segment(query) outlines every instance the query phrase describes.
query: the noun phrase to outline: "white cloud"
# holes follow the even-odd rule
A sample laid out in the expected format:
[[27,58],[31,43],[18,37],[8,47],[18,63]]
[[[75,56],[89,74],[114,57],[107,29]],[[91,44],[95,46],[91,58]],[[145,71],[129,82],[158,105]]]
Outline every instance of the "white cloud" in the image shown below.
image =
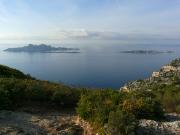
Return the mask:
[[59,38],[61,39],[76,38],[85,38],[89,36],[89,35],[88,31],[87,31],[83,29],[76,29],[72,30],[61,30],[57,32]]

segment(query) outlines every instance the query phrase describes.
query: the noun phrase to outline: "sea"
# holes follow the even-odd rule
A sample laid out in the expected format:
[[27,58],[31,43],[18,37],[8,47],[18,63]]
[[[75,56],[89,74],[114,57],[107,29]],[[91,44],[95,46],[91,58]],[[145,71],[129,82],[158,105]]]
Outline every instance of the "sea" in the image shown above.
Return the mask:
[[[20,52],[16,53],[10,52],[4,52],[3,50],[10,47],[15,47],[24,46],[27,44],[0,44],[0,64],[9,66],[17,69],[38,79],[52,81],[50,82],[63,83],[69,85],[78,87],[99,88],[107,88],[118,89],[128,82],[135,80],[144,79],[150,76],[153,71],[157,71],[164,65],[168,64],[174,59],[180,57],[180,44],[165,44],[118,44],[75,44],[77,45],[69,44],[65,45],[57,44],[52,44],[52,46],[67,47],[75,47],[80,49],[80,53],[30,53]],[[167,51],[173,51],[173,53],[167,53],[145,54],[139,53],[135,54],[131,53],[122,53],[122,51],[128,51],[131,50],[144,50]]]

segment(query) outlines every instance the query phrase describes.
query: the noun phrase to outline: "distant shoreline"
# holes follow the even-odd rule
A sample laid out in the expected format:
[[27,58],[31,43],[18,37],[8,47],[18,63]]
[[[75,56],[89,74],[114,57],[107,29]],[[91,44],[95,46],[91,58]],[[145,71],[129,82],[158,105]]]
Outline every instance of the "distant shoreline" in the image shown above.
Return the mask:
[[120,53],[124,53],[133,54],[156,54],[169,53],[175,53],[172,51],[164,51],[150,50],[128,50],[126,51],[120,51]]

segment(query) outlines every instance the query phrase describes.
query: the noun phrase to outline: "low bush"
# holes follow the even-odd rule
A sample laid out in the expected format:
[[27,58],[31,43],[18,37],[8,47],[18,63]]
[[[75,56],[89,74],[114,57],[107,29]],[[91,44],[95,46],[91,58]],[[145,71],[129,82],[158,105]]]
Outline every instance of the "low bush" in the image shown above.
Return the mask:
[[108,130],[109,134],[114,135],[133,135],[135,134],[135,130],[138,124],[136,123],[138,123],[134,115],[133,114],[129,114],[120,110],[119,110],[115,112],[110,112],[109,116],[108,125]]
[[172,113],[177,112],[175,113],[179,113],[176,108],[179,106],[180,106],[180,88],[175,85],[172,85],[168,86],[164,86],[163,88],[159,89],[155,89],[154,92],[156,96],[157,100],[159,100],[159,101],[163,106],[164,107],[166,112]]
[[179,104],[176,108],[176,112],[179,113],[180,113],[180,106]]
[[80,90],[72,89],[67,88],[62,90],[60,89],[58,89],[54,91],[52,96],[51,99],[52,101],[58,105],[66,107],[72,107],[76,106],[78,101],[79,101],[80,95]]
[[9,109],[11,105],[11,100],[10,100],[8,91],[3,91],[5,90],[0,89],[0,110],[7,109]]
[[128,97],[125,98],[122,105],[122,110],[128,113],[133,113],[136,117],[138,119],[151,119],[158,120],[163,118],[164,114],[163,108],[161,104],[156,100],[155,95],[150,92],[144,91],[138,91],[134,92],[128,93]]

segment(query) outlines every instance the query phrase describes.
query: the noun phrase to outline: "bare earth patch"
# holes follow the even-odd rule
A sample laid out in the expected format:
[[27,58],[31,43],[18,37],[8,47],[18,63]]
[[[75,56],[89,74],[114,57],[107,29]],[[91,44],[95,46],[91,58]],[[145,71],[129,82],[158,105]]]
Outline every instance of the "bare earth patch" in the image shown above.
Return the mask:
[[55,112],[55,111],[41,113],[37,113],[17,111],[0,111],[0,135],[82,135],[83,133],[83,129],[78,125],[75,122],[77,118],[77,116],[73,115],[74,114]]

